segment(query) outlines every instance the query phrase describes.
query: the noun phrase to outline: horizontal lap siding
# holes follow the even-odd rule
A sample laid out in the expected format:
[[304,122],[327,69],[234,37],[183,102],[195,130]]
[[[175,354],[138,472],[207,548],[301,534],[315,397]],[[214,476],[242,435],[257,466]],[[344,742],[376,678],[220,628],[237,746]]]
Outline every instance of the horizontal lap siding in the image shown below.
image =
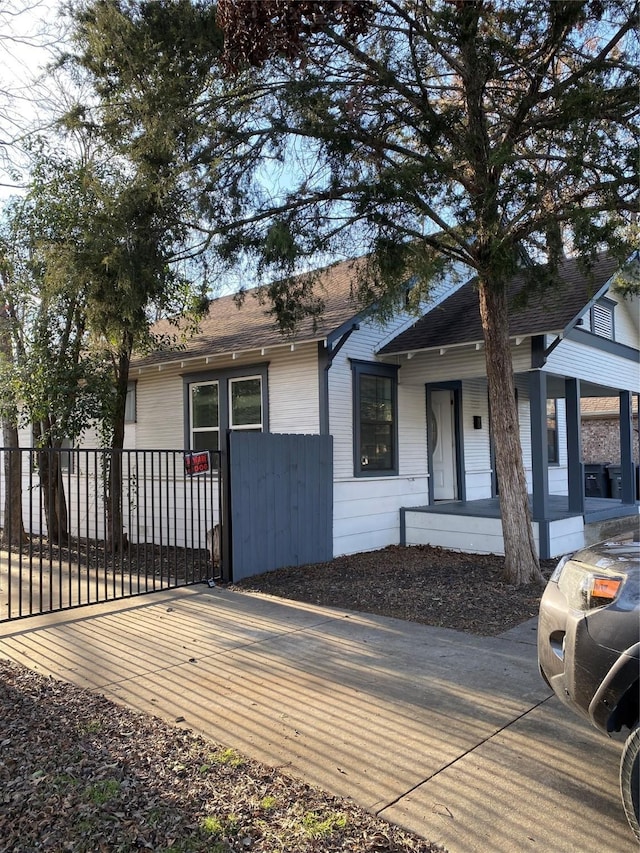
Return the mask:
[[302,346],[294,351],[275,351],[269,358],[269,431],[276,433],[317,434],[319,430],[319,387],[317,343]]
[[334,556],[381,548],[400,542],[400,507],[423,505],[427,503],[428,481],[424,475],[408,478],[361,478],[334,482]]
[[637,349],[639,345],[640,329],[640,299],[636,298],[631,301],[623,300],[611,295],[611,293],[607,293],[607,298],[613,298],[617,303],[614,314],[615,341]]
[[[466,500],[475,500],[491,496],[491,468],[488,396],[487,385],[485,379],[463,380],[462,387],[462,412],[464,447]],[[474,417],[481,418],[481,429],[474,429]]]
[[[575,341],[565,340],[550,355],[546,364],[546,371],[562,376],[574,377],[609,388],[626,389],[640,393],[640,371],[638,362],[620,357]],[[634,346],[638,347],[637,339]]]
[[136,434],[137,446],[141,448],[156,448],[177,449],[184,448],[183,384],[179,366],[166,367],[157,372],[144,373],[137,380],[136,393],[137,415]]
[[412,513],[409,509],[406,514],[406,541],[408,545],[425,544],[472,553],[489,553],[504,554],[502,534],[501,519],[464,517],[434,513]]
[[402,506],[426,504],[428,497],[425,401],[424,380],[415,378],[405,372],[404,366],[398,371],[398,450],[399,476],[355,477],[353,454],[353,409],[351,360],[378,362],[374,352],[383,336],[380,326],[373,322],[365,322],[349,338],[334,360],[329,373],[330,431],[334,437],[334,556],[386,547],[400,542],[399,511]]

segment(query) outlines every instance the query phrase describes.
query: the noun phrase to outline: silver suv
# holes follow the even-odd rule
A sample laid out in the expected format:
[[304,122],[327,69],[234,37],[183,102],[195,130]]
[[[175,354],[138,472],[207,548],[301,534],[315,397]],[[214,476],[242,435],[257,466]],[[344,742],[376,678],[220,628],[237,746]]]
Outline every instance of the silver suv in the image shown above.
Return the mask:
[[640,542],[631,537],[603,542],[562,558],[550,579],[541,599],[538,628],[538,658],[541,675],[562,701],[589,720],[604,733],[629,730],[622,754],[620,768],[620,785],[623,805],[631,828],[639,841],[640,735],[639,719],[640,681]]

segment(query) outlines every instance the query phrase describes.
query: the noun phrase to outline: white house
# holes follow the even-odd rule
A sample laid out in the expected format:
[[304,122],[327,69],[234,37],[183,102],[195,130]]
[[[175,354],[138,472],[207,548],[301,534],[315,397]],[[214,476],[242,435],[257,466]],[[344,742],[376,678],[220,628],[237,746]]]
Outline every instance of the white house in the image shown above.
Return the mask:
[[[283,337],[267,309],[249,294],[239,308],[231,296],[215,300],[197,335],[188,340],[183,349],[155,353],[134,363],[130,379],[135,382],[135,419],[127,425],[126,445],[133,448],[225,449],[227,430],[332,436],[333,556],[404,543],[430,543],[468,551],[500,553],[503,549],[493,457],[483,343],[474,282],[439,287],[421,319],[402,313],[383,325],[354,302],[351,293],[356,261],[327,267],[316,286],[326,308],[316,325],[306,319],[291,337]],[[562,267],[563,286],[555,292],[531,299],[525,308],[513,312],[510,330],[524,459],[531,495],[535,533],[541,557],[555,556],[584,544],[588,521],[638,513],[635,491],[630,397],[640,392],[640,299],[624,300],[612,288],[616,265],[603,257],[586,281],[572,259]],[[619,400],[622,480],[621,499],[585,500],[580,438],[580,399],[593,396],[614,396]],[[515,279],[512,293],[519,292],[523,282]]]

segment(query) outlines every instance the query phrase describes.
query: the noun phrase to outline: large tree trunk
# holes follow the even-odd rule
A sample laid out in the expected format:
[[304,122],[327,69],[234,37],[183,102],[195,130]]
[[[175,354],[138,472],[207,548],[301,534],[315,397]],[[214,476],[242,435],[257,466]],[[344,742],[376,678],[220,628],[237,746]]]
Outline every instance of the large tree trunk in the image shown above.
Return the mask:
[[[4,523],[2,542],[6,545],[21,545],[26,539],[22,515],[22,474],[21,455],[18,449],[17,408],[12,400],[5,401],[2,423],[2,445],[5,449],[4,454],[4,470],[5,492]],[[13,348],[12,344],[9,309],[5,306],[0,306],[0,355],[5,358],[8,364],[13,363]]]
[[44,448],[38,452],[40,481],[49,541],[57,545],[67,545],[69,540],[67,509],[61,470],[59,453],[52,448]]
[[543,583],[533,534],[521,448],[509,334],[507,293],[505,286],[496,285],[479,278],[479,299],[485,346],[487,376],[491,414],[491,424],[499,489],[505,556],[505,577],[511,584]]
[[5,488],[4,523],[1,542],[5,545],[21,545],[27,538],[24,529],[22,513],[22,474],[21,455],[18,449],[18,431],[15,424],[10,423],[9,419],[3,420],[2,440],[4,451],[4,474]]
[[[69,541],[68,522],[68,513],[60,460],[60,447],[55,448],[46,444],[38,452],[38,466],[41,492],[49,540],[51,544],[62,545],[67,545]],[[39,445],[48,441],[49,430],[46,424],[44,430],[41,424],[34,424],[34,437]]]

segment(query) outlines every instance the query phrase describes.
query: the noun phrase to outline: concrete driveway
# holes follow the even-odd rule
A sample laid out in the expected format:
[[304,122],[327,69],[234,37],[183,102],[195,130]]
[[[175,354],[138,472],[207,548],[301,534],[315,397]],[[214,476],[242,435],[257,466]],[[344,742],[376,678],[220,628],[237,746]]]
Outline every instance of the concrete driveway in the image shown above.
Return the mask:
[[637,849],[623,813],[618,794],[619,742],[608,740],[559,705],[537,672],[535,619],[497,638],[479,638],[446,629],[202,586],[169,591],[0,625],[0,655],[35,669],[99,692],[121,703],[189,728],[341,796],[350,797],[366,809],[446,847],[450,853],[540,851],[547,853],[621,853]]

